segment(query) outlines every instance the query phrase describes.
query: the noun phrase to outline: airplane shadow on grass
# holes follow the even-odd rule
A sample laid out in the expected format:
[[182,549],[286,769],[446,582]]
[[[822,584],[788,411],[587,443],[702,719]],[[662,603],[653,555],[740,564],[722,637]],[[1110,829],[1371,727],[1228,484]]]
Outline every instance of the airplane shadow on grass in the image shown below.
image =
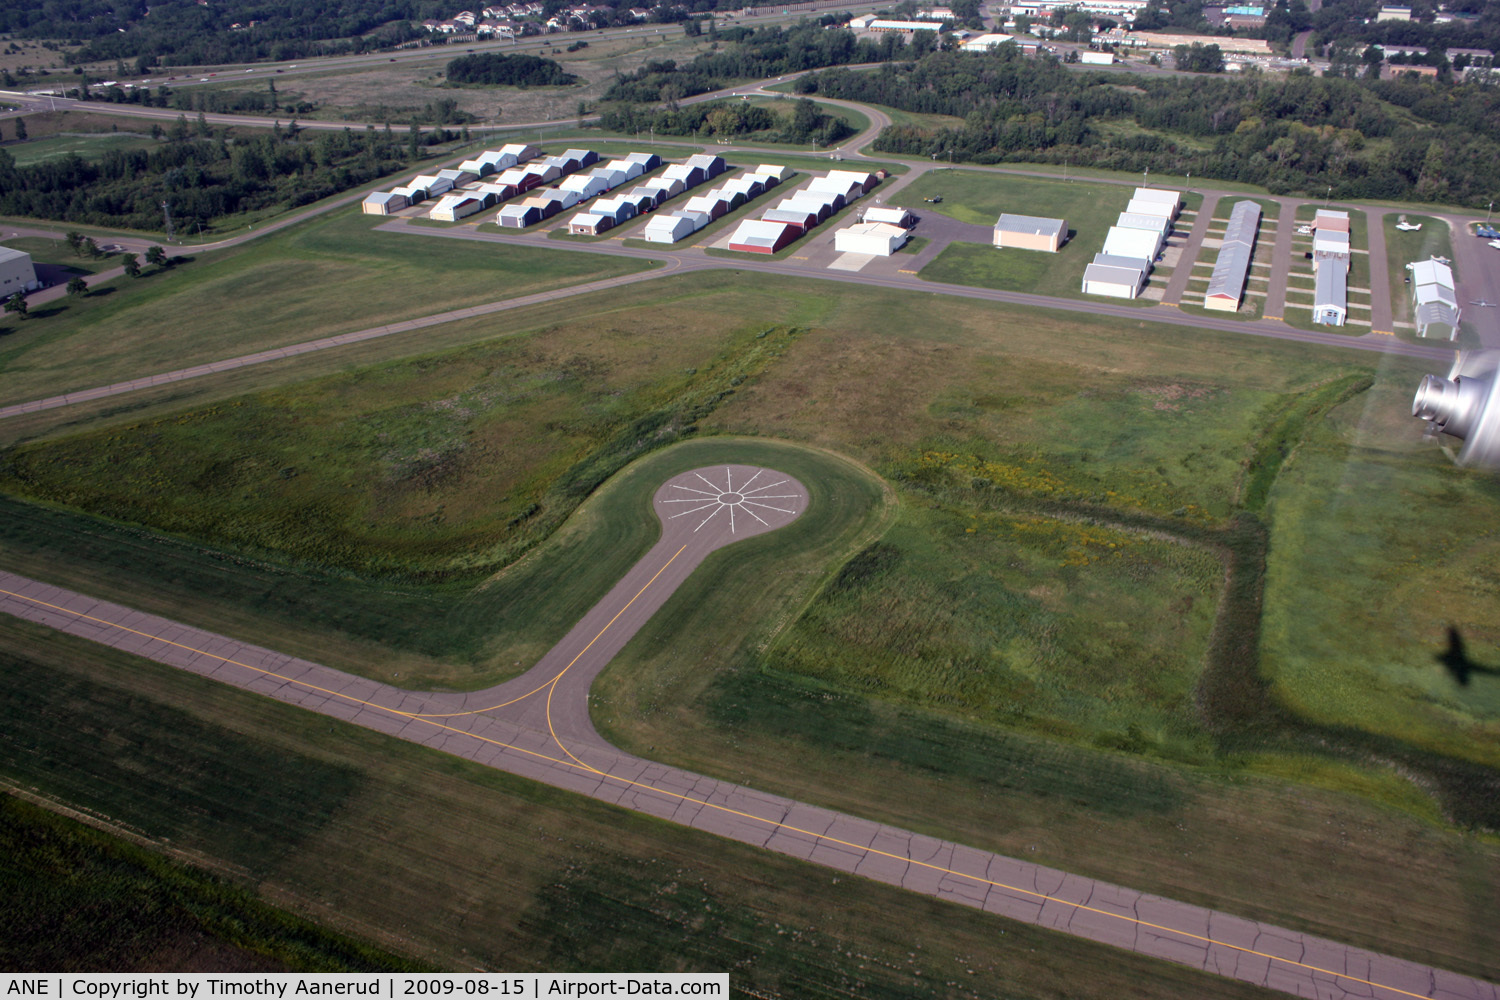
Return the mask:
[[1480,664],[1474,661],[1468,656],[1462,635],[1456,627],[1450,626],[1448,630],[1448,649],[1434,656],[1444,667],[1459,685],[1468,687],[1474,675],[1489,675],[1500,676],[1500,668]]

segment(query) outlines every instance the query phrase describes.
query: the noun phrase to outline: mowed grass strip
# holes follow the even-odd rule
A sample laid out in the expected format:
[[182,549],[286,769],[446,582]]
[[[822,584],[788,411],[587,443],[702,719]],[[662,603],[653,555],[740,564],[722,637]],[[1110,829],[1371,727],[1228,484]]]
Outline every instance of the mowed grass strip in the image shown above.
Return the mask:
[[0,398],[21,401],[167,371],[275,347],[645,269],[650,263],[546,250],[496,246],[374,232],[381,219],[344,210],[222,254],[204,254],[191,264],[149,281],[121,280],[112,295],[69,302],[58,315],[21,320],[8,313],[0,322]]
[[[266,910],[251,894],[269,895],[295,913],[382,943],[412,961],[445,969],[502,968],[513,971],[729,972],[736,995],[909,998],[1052,997],[1270,997],[1265,990],[874,883],[621,810],[127,656],[116,651],[7,619],[0,621],[0,650],[14,662],[63,655],[61,669],[107,685],[114,692],[59,724],[90,722],[128,733],[138,702],[146,714],[185,715],[214,731],[199,751],[211,765],[249,743],[297,753],[358,772],[360,790],[317,839],[300,841],[272,872],[249,883],[213,883],[210,919],[233,906],[258,917],[230,940],[257,948]],[[197,894],[172,867],[139,851],[111,848],[128,861],[74,866],[100,912],[128,880],[136,934],[114,937],[117,956],[160,956],[179,926],[170,907],[155,921],[140,919],[141,908],[165,896],[197,915]],[[261,952],[294,967],[401,965],[299,921],[292,947]],[[205,841],[203,830],[186,823],[168,832],[174,851],[229,849],[211,859],[229,870],[245,866],[232,845],[247,842],[246,830],[228,830]],[[94,953],[92,934],[50,941],[48,967],[85,965]],[[225,791],[272,797],[280,787],[279,774],[269,769],[226,780]],[[11,895],[12,917],[46,917],[56,902]],[[50,793],[59,772],[35,773],[24,762],[4,774]],[[136,824],[128,779],[112,821]],[[190,789],[178,788],[173,803],[185,814],[196,804]],[[170,772],[177,761],[166,757],[150,764]]]

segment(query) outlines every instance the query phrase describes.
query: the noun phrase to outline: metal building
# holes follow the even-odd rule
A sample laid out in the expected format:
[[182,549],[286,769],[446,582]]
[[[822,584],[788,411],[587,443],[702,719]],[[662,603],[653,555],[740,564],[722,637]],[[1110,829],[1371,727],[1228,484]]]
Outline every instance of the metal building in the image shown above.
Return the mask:
[[1450,267],[1434,259],[1407,264],[1411,276],[1414,317],[1419,337],[1442,337],[1449,340],[1455,340],[1461,318],[1461,310],[1457,302],[1454,278]]
[[1034,250],[1057,253],[1067,232],[1066,220],[1011,214],[1001,214],[994,228],[993,246]]
[[18,292],[29,292],[41,287],[36,275],[30,253],[0,246],[0,299],[6,299]]
[[1240,201],[1233,208],[1205,295],[1204,305],[1206,309],[1236,312],[1240,305],[1253,256],[1257,233],[1261,218],[1260,205],[1250,201]]

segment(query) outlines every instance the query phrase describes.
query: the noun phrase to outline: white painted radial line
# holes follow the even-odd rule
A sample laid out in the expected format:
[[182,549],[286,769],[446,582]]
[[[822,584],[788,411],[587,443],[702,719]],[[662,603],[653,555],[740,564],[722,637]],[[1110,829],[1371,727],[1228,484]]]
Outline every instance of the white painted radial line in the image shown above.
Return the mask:
[[722,502],[718,497],[706,496],[689,498],[680,498],[664,499],[658,502],[665,503],[693,503],[716,502]]
[[750,480],[747,481],[738,492],[745,494],[746,490],[765,470],[763,468],[757,470]]
[[795,498],[800,495],[765,495],[757,494],[745,497],[748,501],[753,496],[753,500],[780,499],[790,499]]
[[698,512],[711,506],[722,506],[716,499],[703,502],[701,506],[672,515],[667,519],[675,519],[679,517]]
[[715,510],[694,529],[695,532],[705,525],[723,509],[728,505],[720,504],[716,500],[714,504]]
[[[778,508],[768,504],[754,503],[753,506],[760,506],[767,509],[790,514],[795,513],[793,510],[788,509]],[[748,505],[753,502],[747,500],[742,502]]]
[[748,514],[764,525],[769,526],[768,522],[763,519],[752,511],[746,508],[744,512]]
[[735,492],[732,483],[732,471],[730,467],[726,466],[726,484],[727,482],[726,492],[730,493]]
[[716,495],[721,495],[727,491],[722,489],[709,481],[699,473],[693,473],[708,486],[715,491]]
[[672,484],[674,488],[687,490],[687,491],[701,494],[707,496],[712,496],[716,497],[722,495],[722,491],[715,489],[715,493],[709,493],[706,491],[699,490],[677,484]]
[[[775,483],[768,484],[759,488],[755,492],[756,495],[762,494],[764,490],[777,487],[789,481],[790,480],[784,479]],[[739,491],[743,493],[746,491]]]

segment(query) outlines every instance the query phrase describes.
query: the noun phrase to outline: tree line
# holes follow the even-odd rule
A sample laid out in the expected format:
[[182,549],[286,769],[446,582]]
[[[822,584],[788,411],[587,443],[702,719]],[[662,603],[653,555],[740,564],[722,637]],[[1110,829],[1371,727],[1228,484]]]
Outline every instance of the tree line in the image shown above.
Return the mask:
[[9,153],[0,148],[0,214],[64,220],[79,224],[153,231],[164,231],[163,201],[168,204],[179,231],[199,225],[208,230],[216,219],[248,211],[301,206],[395,172],[420,154],[421,143],[444,133],[422,138],[415,128],[405,135],[373,129],[309,134],[293,125],[246,135],[216,134],[200,119],[194,127],[180,116],[161,143],[145,151],[110,150],[95,163],[72,154],[20,168]]
[[1457,202],[1482,207],[1495,193],[1494,163],[1500,160],[1500,100],[1493,89],[1476,84],[1446,85],[1429,81],[1357,81],[1309,75],[1178,78],[1132,77],[1130,89],[1120,87],[1117,75],[1071,72],[1052,58],[1028,59],[1008,44],[987,55],[936,51],[919,60],[858,72],[835,68],[799,79],[798,91],[962,118],[963,125],[944,129],[898,126],[885,129],[875,144],[881,151],[989,163],[1006,161],[1068,163],[1134,172],[1148,170],[1256,184],[1278,194],[1331,192],[1335,197]]
[[745,136],[753,133],[758,140],[796,144],[834,145],[855,132],[844,120],[823,112],[812,100],[802,99],[796,101],[789,116],[779,116],[768,108],[739,101],[711,101],[675,109],[638,105],[621,105],[609,108],[601,114],[601,127],[607,130],[632,134],[651,133],[661,135]]

